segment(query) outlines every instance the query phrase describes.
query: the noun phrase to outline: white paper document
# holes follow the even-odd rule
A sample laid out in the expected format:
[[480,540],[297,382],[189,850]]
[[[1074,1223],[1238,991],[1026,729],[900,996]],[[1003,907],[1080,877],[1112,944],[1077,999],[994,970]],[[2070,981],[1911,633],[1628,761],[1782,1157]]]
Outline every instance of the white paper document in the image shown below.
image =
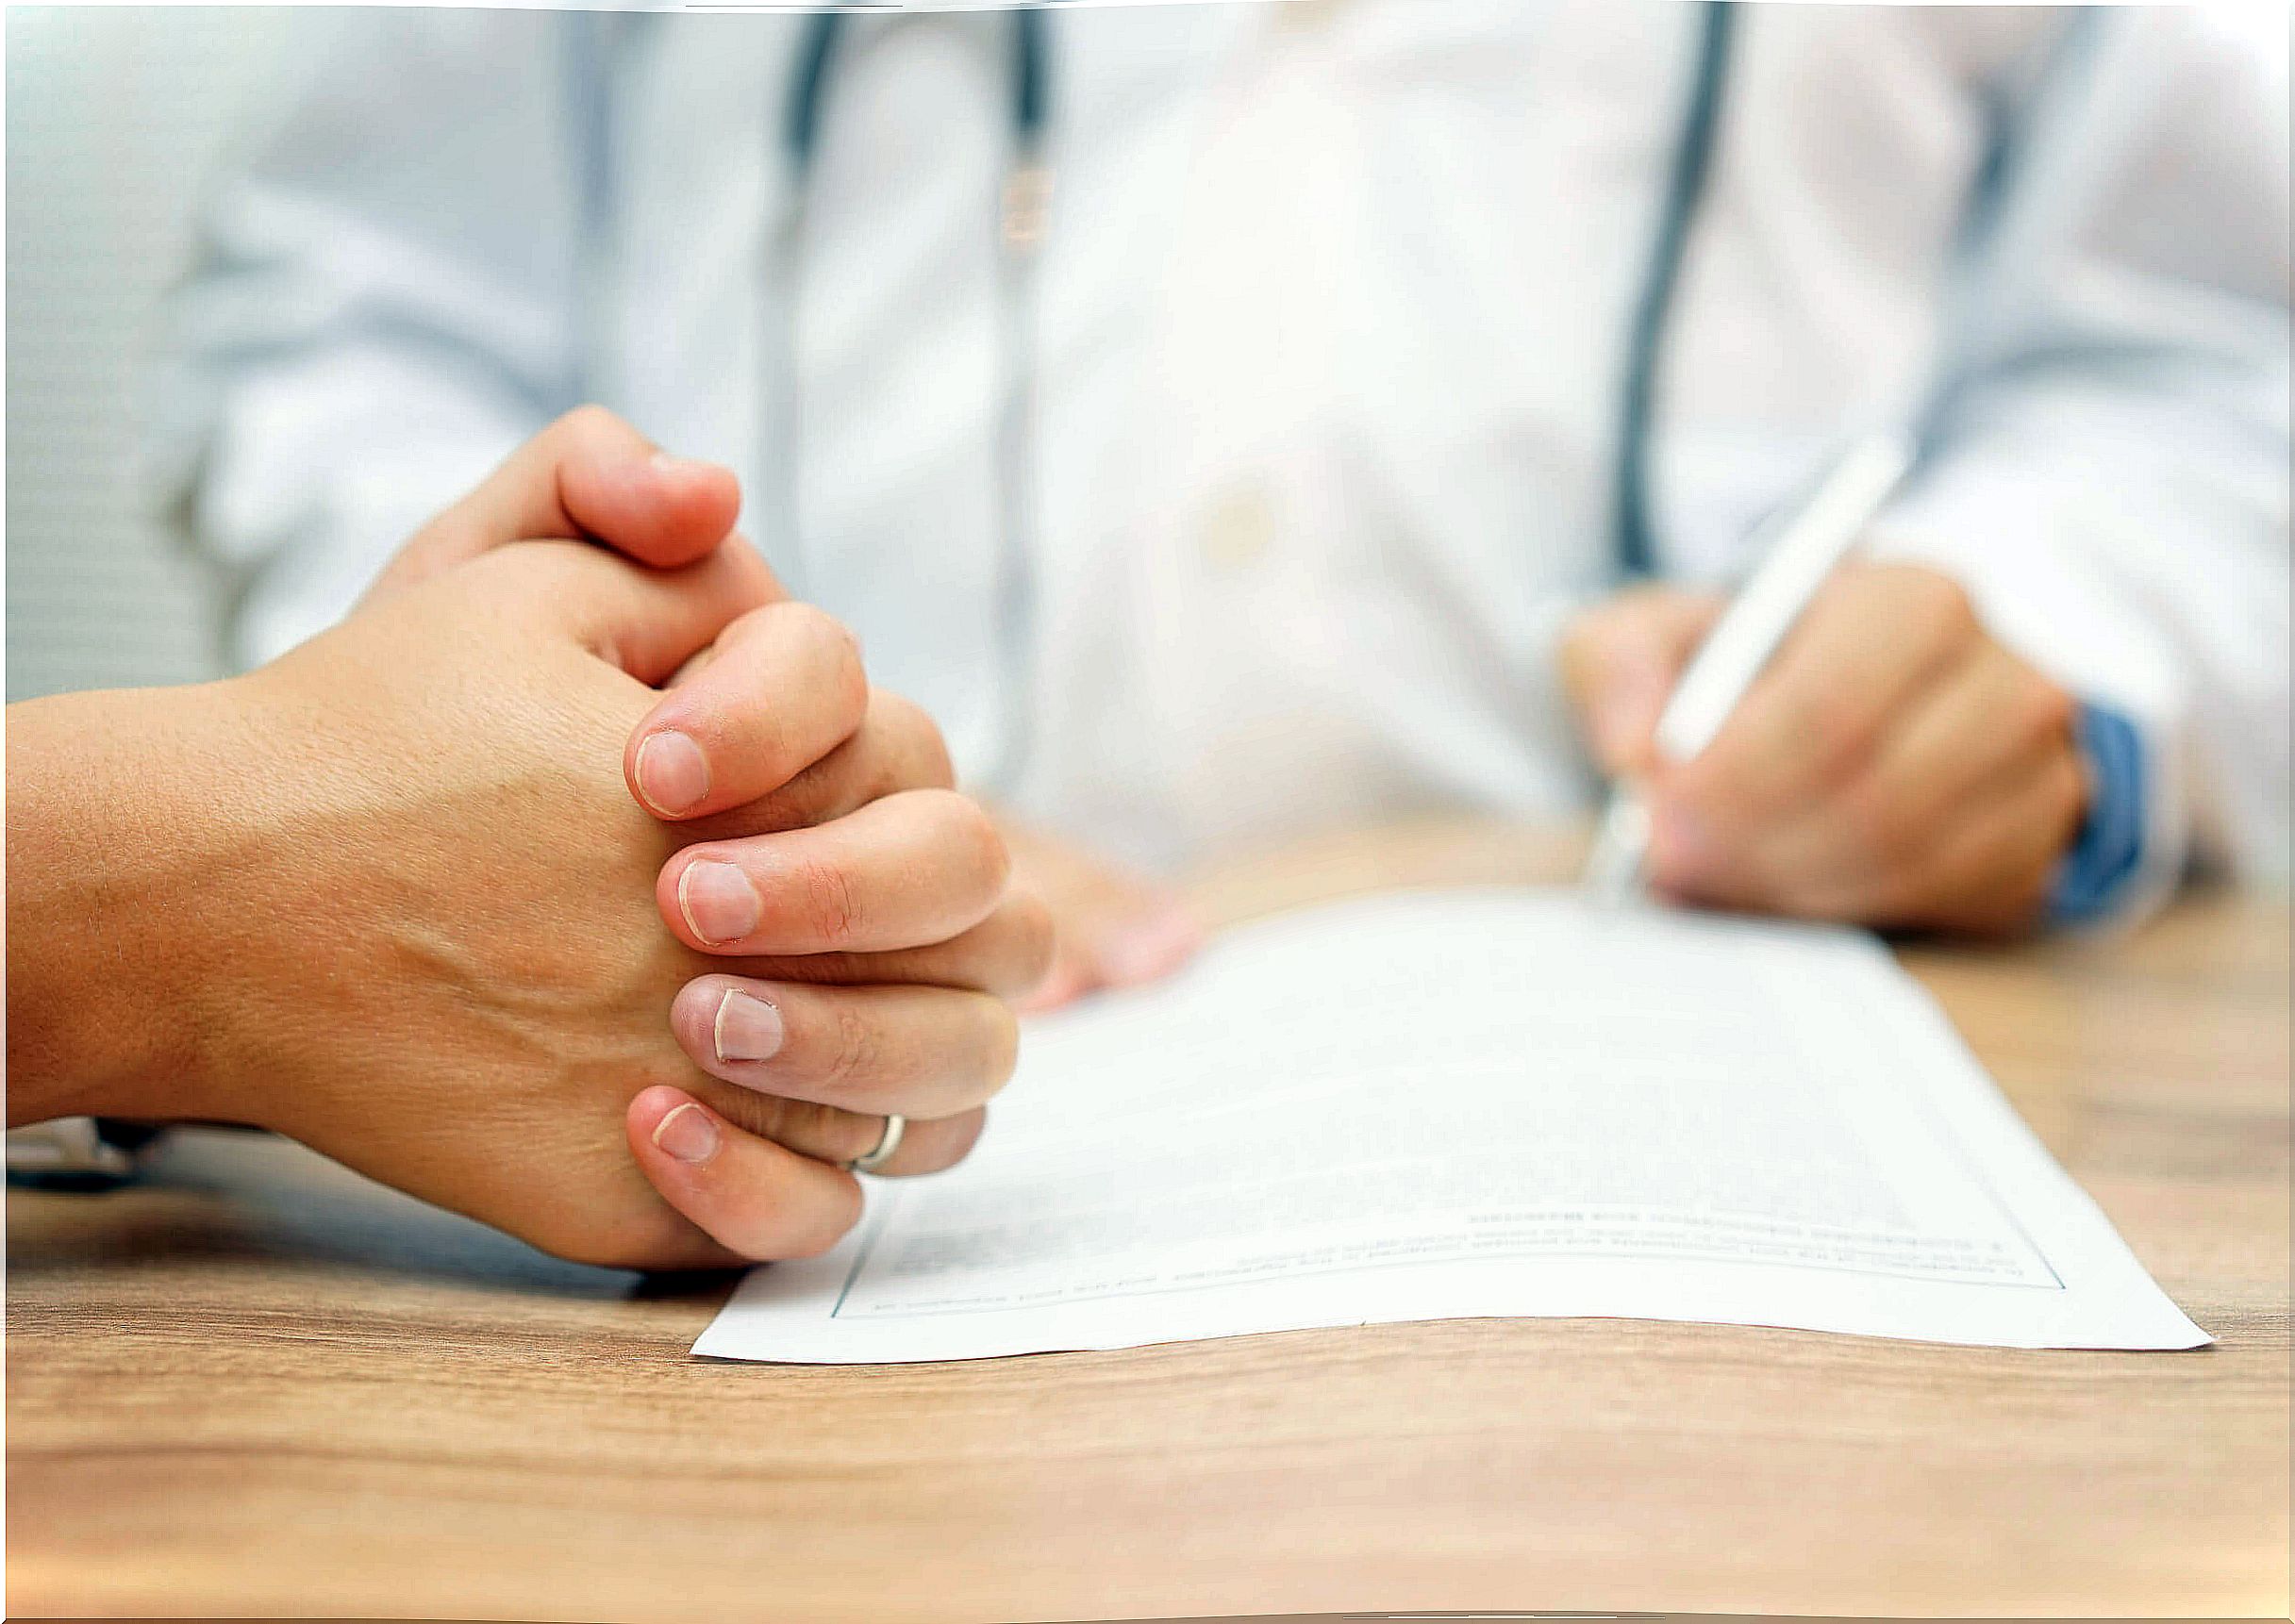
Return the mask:
[[969,1163],[931,1179],[874,1181],[863,1222],[828,1256],[754,1271],[694,1349],[700,1355],[817,1363],[906,1362],[1131,1345],[1287,1329],[1460,1317],[1606,1316],[1711,1321],[2016,1347],[2185,1349],[2208,1340],[2157,1288],[2100,1212],[2030,1134],[1927,996],[1864,934],[1607,907],[1562,891],[1397,892],[1283,917],[1224,936],[1173,983],[1101,999],[1030,1025],[1021,1068]]

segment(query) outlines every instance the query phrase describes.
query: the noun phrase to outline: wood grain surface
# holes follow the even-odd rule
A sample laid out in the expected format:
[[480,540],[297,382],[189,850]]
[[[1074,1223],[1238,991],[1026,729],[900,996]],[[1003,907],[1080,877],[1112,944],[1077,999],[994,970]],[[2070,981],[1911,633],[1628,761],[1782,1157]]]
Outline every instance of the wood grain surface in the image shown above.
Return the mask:
[[[730,1281],[656,1282],[566,1265],[354,1178],[291,1145],[246,1135],[183,1135],[144,1186],[95,1198],[10,1192],[7,1398],[8,1610],[12,1613],[550,1619],[1056,1619],[1383,1609],[1545,1608],[1738,1613],[2286,1616],[2288,1581],[2288,915],[2282,903],[2206,894],[2118,941],[1904,953],[2015,1101],[2217,1347],[2188,1354],[1997,1351],[1754,1329],[1602,1320],[1453,1321],[939,1366],[824,1369],[701,1363],[686,1353]],[[1203,881],[1205,908],[1226,919],[1381,884],[1557,876],[1574,841],[1434,824],[1287,853]]]

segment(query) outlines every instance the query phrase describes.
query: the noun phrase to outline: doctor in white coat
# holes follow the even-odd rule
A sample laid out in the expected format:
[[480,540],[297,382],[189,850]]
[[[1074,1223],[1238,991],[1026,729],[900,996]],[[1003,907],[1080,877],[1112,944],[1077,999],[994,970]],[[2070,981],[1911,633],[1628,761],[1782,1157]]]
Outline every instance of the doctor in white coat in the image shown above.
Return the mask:
[[[560,410],[598,399],[665,444],[740,472],[746,527],[793,587],[856,628],[882,680],[935,710],[969,783],[1005,806],[1063,924],[1054,997],[1157,973],[1191,943],[1162,879],[1219,853],[1436,807],[1544,816],[1586,808],[1605,771],[1650,786],[1658,886],[1687,899],[1885,925],[1992,931],[2135,917],[2199,859],[2281,875],[2288,846],[2288,133],[2285,63],[2208,12],[1498,0],[1287,0],[1281,3],[803,18],[388,10],[312,19],[328,45],[283,120],[212,200],[202,263],[171,312],[158,448],[195,533],[241,580],[241,651],[258,659],[330,622],[419,520]],[[1917,424],[1921,463],[1711,749],[1688,765],[1656,760],[1649,737],[1669,682],[1749,557],[1749,531],[1858,428]]]

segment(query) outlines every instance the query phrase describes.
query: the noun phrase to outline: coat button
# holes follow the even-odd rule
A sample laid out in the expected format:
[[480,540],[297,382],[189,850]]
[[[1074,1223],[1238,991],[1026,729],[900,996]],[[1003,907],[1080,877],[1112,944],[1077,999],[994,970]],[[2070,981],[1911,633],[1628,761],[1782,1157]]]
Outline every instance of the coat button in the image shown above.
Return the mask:
[[1254,481],[1238,483],[1220,494],[1207,510],[1200,530],[1199,542],[1204,560],[1215,569],[1229,573],[1256,566],[1272,549],[1277,537],[1278,518],[1272,498],[1263,484]]

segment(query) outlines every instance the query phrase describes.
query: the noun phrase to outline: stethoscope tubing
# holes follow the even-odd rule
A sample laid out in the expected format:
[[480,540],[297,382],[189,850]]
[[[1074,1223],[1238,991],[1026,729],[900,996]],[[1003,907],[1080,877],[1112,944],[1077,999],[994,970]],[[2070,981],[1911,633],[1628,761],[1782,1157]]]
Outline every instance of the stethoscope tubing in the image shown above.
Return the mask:
[[[1008,146],[998,207],[998,354],[995,497],[999,531],[993,594],[996,723],[991,758],[971,780],[970,787],[993,797],[1009,796],[1026,765],[1033,733],[1034,510],[1033,448],[1036,442],[1035,270],[1051,195],[1044,138],[1050,105],[1050,44],[1045,16],[1034,8],[1009,12],[1010,40]],[[799,519],[796,471],[802,438],[802,407],[797,381],[795,292],[802,271],[810,192],[832,73],[849,37],[848,16],[824,11],[808,16],[799,41],[780,134],[790,201],[775,229],[775,273],[768,286],[783,319],[767,326],[777,333],[778,387],[767,389],[768,432],[775,443],[768,458],[778,491],[781,545],[775,552],[787,583],[802,596],[807,563]]]
[[[1033,452],[1036,444],[1035,262],[1050,185],[1044,137],[1051,103],[1051,40],[1042,11],[1024,7],[1011,11],[1010,142],[1001,208],[999,417],[997,434],[999,538],[994,633],[999,728],[991,761],[974,782],[986,794],[1008,794],[1025,768],[1030,749],[1035,604]],[[1946,310],[1934,361],[1909,399],[1884,414],[1888,421],[1843,437],[1849,446],[1876,434],[1904,436],[1915,448],[1914,477],[1953,396],[2002,314],[1975,291],[1999,280],[1998,271],[2085,196],[2067,168],[2094,135],[2069,112],[2112,67],[2098,45],[2104,20],[2099,8],[2082,8],[2053,44],[2019,119],[1998,118],[1971,191],[1946,290]],[[1664,359],[1685,263],[1710,180],[1739,26],[1737,0],[1705,0],[1697,8],[1688,99],[1625,346],[1612,493],[1613,571],[1624,580],[1655,573],[1661,552],[1649,484]],[[808,15],[794,58],[779,141],[790,176],[789,205],[775,233],[777,261],[770,293],[779,308],[778,386],[768,389],[769,475],[779,489],[782,532],[776,558],[794,591],[806,588],[795,476],[802,427],[797,373],[795,301],[812,178],[831,79],[849,35],[843,13]]]

